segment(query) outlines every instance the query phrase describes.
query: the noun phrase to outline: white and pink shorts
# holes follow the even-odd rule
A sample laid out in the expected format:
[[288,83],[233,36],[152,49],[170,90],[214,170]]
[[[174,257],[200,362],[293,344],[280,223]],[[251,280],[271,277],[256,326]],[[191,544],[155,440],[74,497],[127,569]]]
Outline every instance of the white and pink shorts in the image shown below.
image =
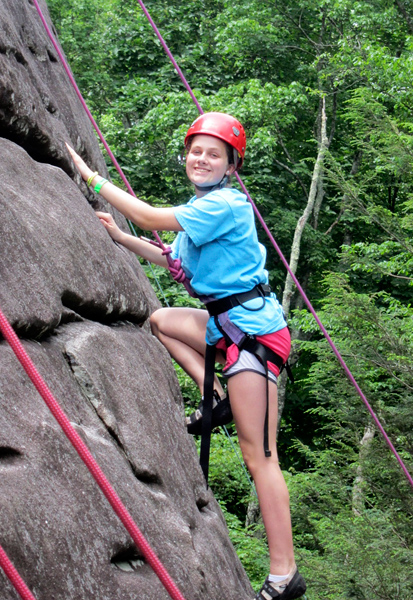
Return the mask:
[[[228,348],[223,337],[216,344],[217,349],[223,351],[226,357],[226,362],[222,373],[228,378],[244,371],[250,371],[265,375],[265,368],[256,356],[246,350],[239,350],[236,344],[231,344]],[[268,347],[282,357],[286,363],[289,356],[291,348],[291,337],[287,326],[279,331],[261,336],[256,336],[257,341]],[[280,370],[278,366],[268,361],[269,379],[276,383]]]

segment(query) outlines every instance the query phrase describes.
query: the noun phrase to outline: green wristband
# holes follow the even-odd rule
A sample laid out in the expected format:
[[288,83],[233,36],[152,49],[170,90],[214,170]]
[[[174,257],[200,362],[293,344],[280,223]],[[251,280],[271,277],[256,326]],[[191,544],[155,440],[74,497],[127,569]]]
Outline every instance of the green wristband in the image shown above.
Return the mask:
[[101,188],[109,181],[106,179],[102,178],[96,185],[94,188],[94,190],[96,193],[100,193]]

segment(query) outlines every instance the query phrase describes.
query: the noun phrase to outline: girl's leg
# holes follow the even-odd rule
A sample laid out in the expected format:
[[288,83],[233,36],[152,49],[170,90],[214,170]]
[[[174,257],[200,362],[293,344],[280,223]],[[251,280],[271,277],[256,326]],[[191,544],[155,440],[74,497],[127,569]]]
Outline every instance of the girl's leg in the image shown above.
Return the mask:
[[[174,307],[172,308],[163,308],[156,311],[151,315],[150,320],[152,332],[163,344],[174,359],[196,383],[203,395],[204,378],[205,336],[209,313],[205,310],[189,308]],[[224,394],[223,389],[216,376],[214,387],[222,398]]]
[[269,445],[271,452],[271,457],[265,457],[263,443],[264,424],[266,407],[266,387],[267,383],[265,377],[253,372],[245,371],[235,375],[228,380],[228,387],[231,399],[231,405],[243,456],[247,466],[254,480],[268,541],[270,558],[270,572],[275,575],[284,575],[290,573],[295,564],[292,537],[288,490],[279,466],[276,445],[277,418],[278,412],[277,387],[273,382],[269,382]]

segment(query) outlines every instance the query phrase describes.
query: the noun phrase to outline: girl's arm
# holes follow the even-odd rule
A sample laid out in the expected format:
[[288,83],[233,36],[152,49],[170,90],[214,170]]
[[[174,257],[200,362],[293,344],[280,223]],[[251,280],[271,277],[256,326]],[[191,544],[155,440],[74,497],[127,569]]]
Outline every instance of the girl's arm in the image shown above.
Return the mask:
[[168,267],[166,255],[162,255],[162,249],[129,234],[123,232],[116,224],[111,214],[97,211],[96,214],[114,241],[119,243],[131,251],[145,259],[153,263],[166,268]]
[[[182,231],[182,228],[175,217],[173,208],[156,208],[136,198],[107,181],[101,189],[100,195],[127,218],[144,230],[157,230]],[[88,167],[81,157],[67,144],[66,144],[75,164],[84,180],[88,180],[93,174],[92,170]],[[100,178],[96,175],[91,182],[92,186],[96,184]]]

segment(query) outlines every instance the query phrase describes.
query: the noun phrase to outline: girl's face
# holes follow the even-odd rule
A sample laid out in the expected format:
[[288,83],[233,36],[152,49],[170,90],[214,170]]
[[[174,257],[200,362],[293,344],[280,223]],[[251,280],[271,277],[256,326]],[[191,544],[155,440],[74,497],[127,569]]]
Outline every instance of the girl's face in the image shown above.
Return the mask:
[[226,144],[218,138],[208,135],[200,134],[194,136],[192,140],[191,145],[186,157],[186,172],[190,181],[200,189],[197,193],[198,196],[202,195],[202,187],[218,185],[224,176],[232,174],[235,170],[234,165],[229,165]]

